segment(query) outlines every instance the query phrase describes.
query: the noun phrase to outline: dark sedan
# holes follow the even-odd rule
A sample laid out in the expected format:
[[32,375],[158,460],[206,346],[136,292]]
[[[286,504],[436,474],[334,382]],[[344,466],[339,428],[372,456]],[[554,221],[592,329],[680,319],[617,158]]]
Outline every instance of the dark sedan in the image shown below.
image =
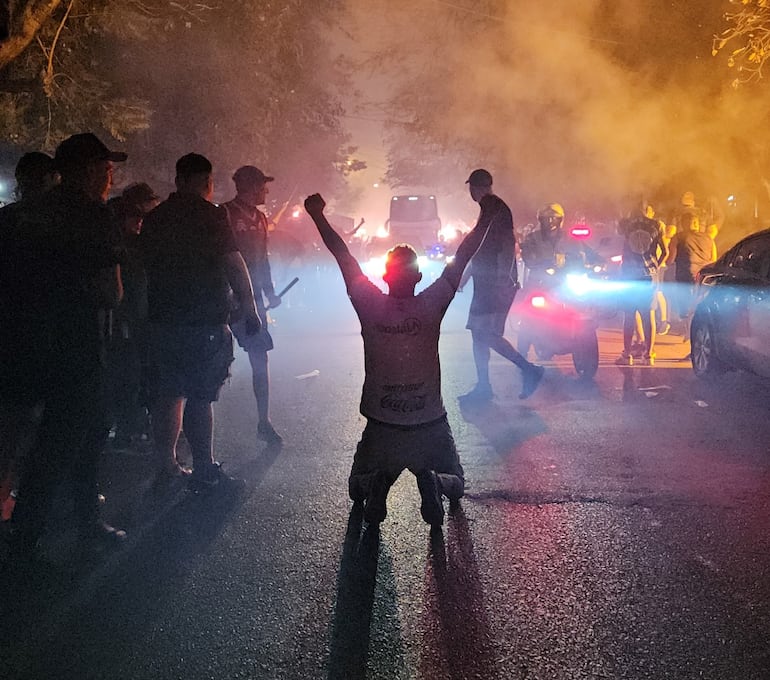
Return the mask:
[[696,308],[691,327],[692,362],[695,373],[700,377],[708,377],[730,370],[740,369],[770,378],[770,228],[744,238],[719,260],[718,267],[711,266],[699,279],[705,293]]

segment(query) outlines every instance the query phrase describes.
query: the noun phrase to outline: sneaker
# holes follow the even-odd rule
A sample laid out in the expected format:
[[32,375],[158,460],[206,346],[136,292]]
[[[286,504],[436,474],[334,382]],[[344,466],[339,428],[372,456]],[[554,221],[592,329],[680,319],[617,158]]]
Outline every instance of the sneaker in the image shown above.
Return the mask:
[[532,395],[537,388],[543,376],[545,371],[544,367],[533,364],[530,368],[526,369],[523,374],[523,381],[522,390],[518,397],[521,399],[525,399]]
[[196,494],[201,494],[214,491],[231,492],[236,492],[245,488],[245,481],[231,477],[226,474],[222,471],[221,463],[215,462],[208,466],[205,471],[199,472],[196,468],[191,474],[187,485],[188,490]]
[[280,436],[269,421],[268,421],[258,423],[257,432],[257,438],[266,442],[270,445],[280,445],[284,439]]
[[642,343],[634,343],[631,348],[630,353],[632,357],[641,359],[645,355],[646,349],[645,345]]
[[666,335],[670,332],[671,328],[671,324],[667,321],[662,321],[657,329],[656,333],[661,336]]
[[443,524],[444,516],[444,510],[439,481],[435,472],[431,470],[423,470],[417,474],[417,483],[421,498],[421,505],[420,509],[423,520],[433,528],[439,527]]
[[654,351],[649,353],[645,353],[641,361],[641,365],[652,366],[655,364],[656,353]]
[[633,355],[629,352],[623,351],[619,357],[615,360],[615,364],[621,366],[633,366],[634,362]]
[[473,403],[477,404],[486,403],[492,401],[494,395],[490,386],[477,385],[471,391],[458,397],[458,400],[465,403]]
[[381,523],[387,517],[387,508],[386,501],[389,488],[385,474],[381,472],[376,472],[371,479],[369,489],[364,504],[364,518],[368,524],[375,525]]

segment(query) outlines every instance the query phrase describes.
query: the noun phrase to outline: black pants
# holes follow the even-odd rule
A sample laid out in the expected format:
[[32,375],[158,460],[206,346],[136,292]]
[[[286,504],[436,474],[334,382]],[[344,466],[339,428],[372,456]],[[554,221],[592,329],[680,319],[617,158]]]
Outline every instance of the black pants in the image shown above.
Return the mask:
[[83,375],[65,378],[53,377],[44,389],[43,412],[37,435],[37,440],[22,468],[18,498],[13,518],[14,525],[21,530],[39,535],[43,531],[53,497],[59,483],[68,477],[71,481],[74,516],[80,530],[86,528],[98,518],[97,462],[105,444],[109,429],[104,390],[104,378],[102,369],[95,369]]

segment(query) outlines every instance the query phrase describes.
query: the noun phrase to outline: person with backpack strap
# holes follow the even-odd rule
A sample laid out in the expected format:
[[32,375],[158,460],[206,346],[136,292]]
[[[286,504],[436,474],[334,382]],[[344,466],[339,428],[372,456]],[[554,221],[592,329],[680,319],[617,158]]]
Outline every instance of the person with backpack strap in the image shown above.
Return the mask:
[[624,315],[623,332],[624,349],[616,361],[618,365],[629,366],[634,364],[632,345],[637,311],[641,318],[645,343],[644,353],[641,359],[642,365],[654,365],[655,355],[654,348],[656,333],[656,321],[655,317],[657,282],[657,273],[661,263],[668,255],[658,222],[641,213],[620,221],[619,231],[624,237],[621,276],[629,284],[623,294],[622,302]]

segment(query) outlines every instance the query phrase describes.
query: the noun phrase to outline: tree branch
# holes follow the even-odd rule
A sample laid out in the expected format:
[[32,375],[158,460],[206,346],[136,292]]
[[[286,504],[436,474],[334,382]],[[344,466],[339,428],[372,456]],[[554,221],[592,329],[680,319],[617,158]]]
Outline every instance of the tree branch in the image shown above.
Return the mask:
[[47,54],[47,66],[43,81],[45,94],[49,99],[53,96],[52,86],[54,77],[53,66],[53,60],[56,44],[65,25],[74,4],[75,0],[70,0],[68,7],[57,29]]
[[26,4],[23,10],[21,19],[17,21],[11,21],[8,38],[0,42],[0,72],[13,61],[27,48],[43,25],[47,22],[60,4],[61,0],[35,0]]

